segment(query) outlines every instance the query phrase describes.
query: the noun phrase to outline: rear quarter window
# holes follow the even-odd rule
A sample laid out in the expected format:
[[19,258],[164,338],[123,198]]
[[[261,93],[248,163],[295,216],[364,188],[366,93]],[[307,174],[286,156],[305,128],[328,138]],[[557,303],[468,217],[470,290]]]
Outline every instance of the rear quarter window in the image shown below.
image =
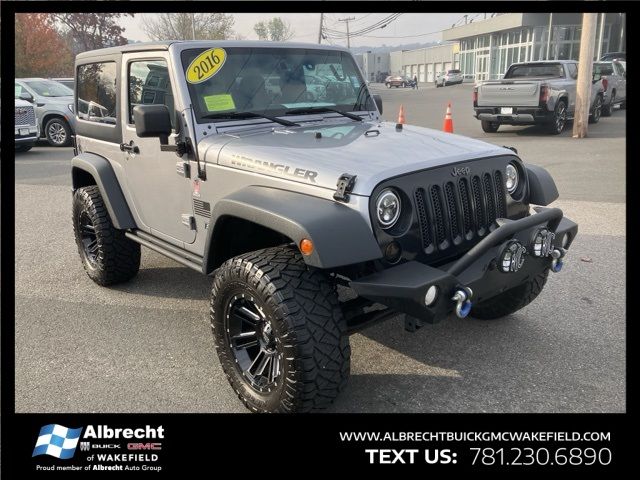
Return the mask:
[[114,125],[116,124],[117,111],[116,90],[116,62],[104,62],[79,65],[77,72],[77,98],[76,111],[79,118],[85,120],[93,122]]

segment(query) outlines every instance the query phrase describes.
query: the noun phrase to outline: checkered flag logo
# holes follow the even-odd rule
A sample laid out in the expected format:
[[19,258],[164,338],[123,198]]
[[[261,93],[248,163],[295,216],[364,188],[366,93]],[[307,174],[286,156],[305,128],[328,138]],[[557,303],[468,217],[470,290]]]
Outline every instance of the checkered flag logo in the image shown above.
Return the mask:
[[51,424],[42,427],[39,434],[32,456],[33,457],[40,455],[49,455],[61,459],[68,459],[73,457],[77,445],[82,431],[82,427],[76,429],[72,429],[56,424]]

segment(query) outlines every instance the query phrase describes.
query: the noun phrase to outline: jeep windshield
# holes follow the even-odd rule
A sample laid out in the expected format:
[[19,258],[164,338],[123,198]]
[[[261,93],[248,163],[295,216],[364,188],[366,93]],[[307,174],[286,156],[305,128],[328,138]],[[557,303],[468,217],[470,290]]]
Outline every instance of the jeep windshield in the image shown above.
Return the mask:
[[182,52],[181,59],[192,103],[199,122],[218,122],[236,119],[308,114],[316,112],[321,113],[333,111],[342,112],[374,110],[374,103],[351,55],[341,51],[316,49],[270,47],[190,48]]

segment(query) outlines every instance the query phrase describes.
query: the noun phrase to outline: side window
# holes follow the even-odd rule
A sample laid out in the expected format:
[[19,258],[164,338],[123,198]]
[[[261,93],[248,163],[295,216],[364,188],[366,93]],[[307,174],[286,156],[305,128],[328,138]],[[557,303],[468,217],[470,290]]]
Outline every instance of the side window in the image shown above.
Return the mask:
[[578,75],[578,72],[577,65],[573,63],[569,63],[568,65],[567,63],[567,67],[569,75],[572,79],[577,79]]
[[104,123],[112,125],[116,124],[117,111],[116,92],[116,66],[115,62],[105,62],[82,65],[78,66],[77,77],[77,105],[76,110],[79,118],[85,120],[100,123]]
[[19,98],[22,92],[25,91],[21,85],[17,83],[14,84],[15,92],[14,97],[17,98]]
[[128,108],[128,123],[133,125],[133,108],[137,105],[159,104],[167,106],[171,115],[172,126],[175,128],[175,122],[174,99],[171,86],[167,64],[165,60],[146,60],[142,61],[134,61],[129,64],[128,83],[129,87]]

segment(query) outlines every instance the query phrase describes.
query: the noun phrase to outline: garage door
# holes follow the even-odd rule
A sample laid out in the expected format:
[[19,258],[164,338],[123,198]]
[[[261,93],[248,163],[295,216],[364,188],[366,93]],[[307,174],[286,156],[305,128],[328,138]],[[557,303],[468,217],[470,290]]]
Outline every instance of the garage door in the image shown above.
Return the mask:
[[440,73],[441,73],[443,68],[443,64],[441,63],[435,63],[434,66],[434,73],[436,76]]
[[418,68],[419,68],[418,79],[419,82],[424,83],[425,81],[425,66],[424,64],[420,64]]
[[434,80],[434,64],[427,64],[427,82],[433,82]]
[[446,71],[452,69],[452,62],[445,62],[444,65],[444,70]]

